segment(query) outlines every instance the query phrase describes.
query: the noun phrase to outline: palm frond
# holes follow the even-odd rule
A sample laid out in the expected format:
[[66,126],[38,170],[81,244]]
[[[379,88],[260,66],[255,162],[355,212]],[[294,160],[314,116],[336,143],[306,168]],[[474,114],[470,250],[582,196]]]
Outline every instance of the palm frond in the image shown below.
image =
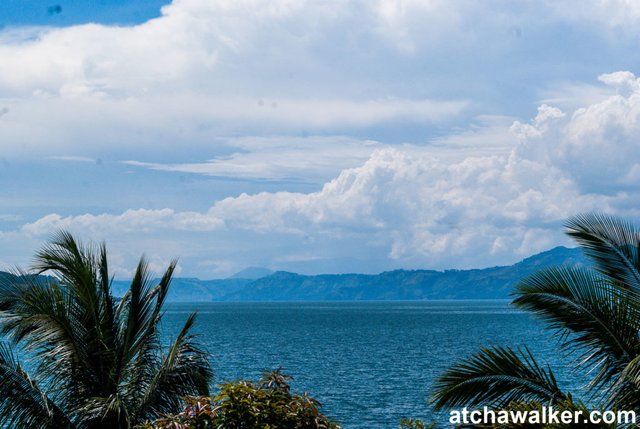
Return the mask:
[[162,311],[169,289],[175,268],[177,264],[177,260],[173,260],[163,275],[158,285],[153,288],[149,289],[145,295],[144,299],[150,303],[153,303],[152,308],[149,312],[145,313],[145,317],[134,342],[132,346],[133,350],[140,350],[153,343],[162,317]]
[[181,398],[191,395],[209,395],[209,385],[212,375],[208,358],[208,354],[199,347],[190,331],[194,323],[196,314],[192,313],[187,320],[181,331],[167,353],[162,359],[160,366],[155,370],[154,375],[145,386],[134,386],[138,389],[142,389],[136,413],[142,420],[156,418],[162,414],[176,411],[180,405]]
[[595,387],[608,382],[618,375],[624,368],[640,351],[640,340],[637,335],[640,328],[640,302],[637,295],[614,284],[607,278],[593,270],[577,267],[559,267],[542,270],[523,280],[517,287],[514,303],[517,307],[533,312],[539,316],[553,329],[557,329],[561,334],[562,345],[569,350],[579,352],[579,365],[596,371],[591,386]]
[[87,341],[88,333],[84,324],[80,322],[74,313],[78,312],[76,303],[65,288],[55,282],[43,284],[32,277],[18,276],[13,284],[6,284],[0,292],[0,333],[15,344],[19,344],[27,350],[35,362],[33,369],[55,389],[70,398],[77,392],[83,390],[82,381],[86,380],[86,388],[94,384],[92,372],[90,366],[91,361]]
[[64,428],[75,428],[64,411],[58,408],[40,388],[34,380],[30,379],[6,344],[0,344],[0,426],[5,427],[43,429]]
[[80,407],[75,410],[75,414],[82,423],[82,428],[131,428],[131,422],[127,406],[118,395],[113,394],[105,397],[90,397]]
[[517,352],[507,347],[483,348],[477,353],[454,364],[436,380],[432,400],[436,409],[463,406],[486,406],[496,408],[503,408],[514,402],[540,401],[553,404],[567,399],[568,395],[561,391],[551,370],[540,366],[526,348]]
[[607,407],[614,408],[628,410],[636,410],[640,408],[640,354],[628,363],[617,379],[612,382],[609,391]]
[[80,357],[88,372],[84,374],[90,382],[81,387],[85,394],[99,395],[114,389],[114,378],[108,369],[113,367],[115,357],[113,315],[113,305],[110,293],[110,284],[105,247],[85,246],[80,243],[68,232],[59,231],[50,243],[37,252],[33,267],[37,273],[48,272],[58,279],[57,285],[65,294],[66,299],[61,304],[61,312],[65,312],[70,325],[76,329],[81,326],[76,335],[83,347],[84,355]]
[[631,223],[613,216],[595,213],[587,213],[570,218],[566,224],[567,229],[566,233],[580,244],[586,256],[594,261],[596,269],[606,276],[640,293],[640,230]]
[[[0,428],[4,421],[11,427],[57,428],[76,427],[81,428],[124,427],[164,411],[174,411],[184,395],[207,393],[211,373],[207,356],[199,347],[190,333],[195,316],[190,317],[175,342],[166,355],[162,354],[159,330],[164,305],[177,261],[172,261],[158,285],[152,284],[146,259],[140,260],[130,287],[124,298],[117,301],[112,297],[106,247],[84,246],[66,232],[61,232],[36,255],[35,274],[18,273],[0,284],[0,334],[25,351],[38,384],[30,379],[7,349],[0,349],[0,396]],[[38,275],[45,272],[52,276],[43,280]]]
[[75,297],[82,303],[84,308],[97,320],[96,312],[98,298],[96,287],[97,274],[95,268],[97,264],[94,249],[83,246],[75,240],[71,234],[65,231],[59,231],[50,243],[36,253],[33,268],[37,274],[48,272],[59,278],[60,282],[72,290]]
[[99,275],[98,281],[99,285],[99,314],[101,337],[105,343],[108,350],[115,350],[115,337],[117,334],[115,319],[115,308],[113,298],[111,294],[111,288],[112,280],[109,274],[106,245],[104,243],[100,246],[99,259],[99,265],[98,269]]
[[[126,374],[125,386],[137,386],[132,390],[139,393],[140,389],[138,387],[150,382],[160,364],[160,351],[162,347],[159,339],[158,330],[162,315],[162,309],[170,286],[173,273],[177,264],[177,260],[173,260],[165,272],[157,286],[148,289],[146,301],[154,303],[153,309],[146,313],[144,320],[140,323],[137,338],[130,346],[129,358],[123,362],[123,369]],[[125,395],[129,403],[135,404],[138,399]],[[131,292],[124,298],[130,302]],[[118,307],[117,313],[122,312],[123,308]]]
[[127,295],[123,299],[123,303],[118,308],[119,311],[118,318],[122,323],[118,330],[119,348],[118,368],[117,372],[119,377],[123,369],[135,356],[139,350],[137,346],[140,342],[140,339],[148,328],[150,317],[155,306],[153,299],[153,290],[150,283],[150,276],[147,260],[143,257],[138,264]]

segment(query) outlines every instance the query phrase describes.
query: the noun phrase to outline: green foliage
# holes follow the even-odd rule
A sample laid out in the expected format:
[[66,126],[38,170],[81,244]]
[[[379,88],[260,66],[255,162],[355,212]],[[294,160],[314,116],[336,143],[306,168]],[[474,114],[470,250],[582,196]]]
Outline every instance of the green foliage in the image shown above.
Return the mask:
[[566,400],[568,395],[560,390],[553,374],[550,369],[541,367],[536,361],[527,348],[518,352],[506,347],[482,348],[479,352],[464,360],[455,363],[436,381],[433,399],[436,408],[474,406],[484,405],[501,407],[501,405],[528,400],[537,400],[553,404]]
[[183,411],[177,414],[170,415],[136,426],[136,429],[201,429],[216,428],[220,427],[215,422],[217,414],[214,410],[213,398],[206,396],[188,396],[184,398]]
[[187,397],[184,409],[181,413],[165,417],[141,426],[144,429],[195,429],[214,428],[237,429],[337,429],[341,428],[320,412],[321,403],[305,394],[298,394],[291,392],[289,383],[290,377],[278,370],[265,373],[257,383],[241,380],[222,384],[216,397]]
[[[113,299],[105,245],[94,247],[81,245],[68,233],[60,232],[51,243],[36,254],[33,274],[46,273],[52,275],[45,280],[32,274],[6,277],[0,286],[0,332],[8,342],[0,347],[0,426],[22,428],[130,428],[135,424],[179,409],[181,398],[187,395],[207,394],[211,373],[208,357],[190,333],[196,315],[191,315],[173,344],[165,351],[160,345],[158,327],[162,317],[162,309],[176,264],[172,262],[157,285],[151,283],[146,260],[140,260],[133,280],[125,296],[120,301]],[[17,352],[29,359],[29,375],[21,364]]]
[[[594,406],[615,410],[640,410],[640,229],[615,217],[598,214],[584,214],[567,221],[567,234],[578,242],[594,268],[561,266],[543,269],[522,280],[516,287],[514,303],[517,307],[532,312],[543,320],[557,337],[563,356],[569,355],[574,361],[575,375],[582,381],[587,378],[587,393]],[[561,391],[550,368],[540,366],[528,351],[514,352],[511,348],[483,348],[479,353],[453,364],[436,382],[433,402],[436,408],[468,406],[486,406],[498,409],[537,407],[552,404],[557,407],[587,409],[582,403],[575,403],[568,392]]]
[[427,426],[422,420],[416,419],[404,418],[400,420],[399,429],[433,429],[437,427],[437,423],[432,423]]

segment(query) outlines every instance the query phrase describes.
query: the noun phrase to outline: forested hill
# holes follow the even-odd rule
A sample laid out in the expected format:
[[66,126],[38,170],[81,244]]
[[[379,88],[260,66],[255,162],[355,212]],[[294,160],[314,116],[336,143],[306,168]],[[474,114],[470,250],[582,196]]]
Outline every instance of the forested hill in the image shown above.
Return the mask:
[[[202,280],[191,278],[175,278],[168,299],[173,302],[204,301],[298,301],[341,300],[411,300],[434,299],[507,299],[517,281],[543,267],[562,264],[587,264],[579,249],[558,247],[533,256],[513,265],[481,269],[436,271],[432,270],[395,270],[374,275],[356,274],[304,275],[280,271],[255,279],[232,278],[215,280]],[[125,292],[128,282],[116,281],[114,285],[114,293],[120,296]]]
[[[436,271],[432,270],[397,270],[385,272],[376,275],[354,274],[303,275],[282,271],[271,273],[267,270],[254,268],[239,273],[253,278],[241,278],[237,274],[227,279],[203,280],[192,278],[174,278],[168,298],[168,302],[239,301],[311,301],[334,300],[413,300],[436,299],[506,299],[520,279],[540,269],[554,265],[567,264],[574,265],[588,263],[578,248],[558,247],[533,256],[513,265],[481,269]],[[115,281],[113,285],[113,295],[122,296],[130,283],[126,281]],[[15,278],[11,274],[0,272],[0,284]],[[256,273],[266,274],[262,277],[255,278]]]

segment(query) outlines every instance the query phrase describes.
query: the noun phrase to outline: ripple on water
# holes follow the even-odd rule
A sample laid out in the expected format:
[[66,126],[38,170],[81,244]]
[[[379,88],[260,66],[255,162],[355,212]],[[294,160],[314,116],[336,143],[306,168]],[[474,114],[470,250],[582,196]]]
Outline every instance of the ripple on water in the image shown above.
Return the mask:
[[333,416],[347,428],[395,428],[402,417],[417,417],[429,420],[447,418],[442,413],[435,415],[428,407],[427,400],[431,383],[453,360],[476,351],[483,344],[517,345],[526,343],[543,362],[551,356],[554,343],[540,324],[529,316],[510,307],[506,301],[435,301],[427,302],[219,303],[169,304],[163,324],[164,335],[175,337],[188,313],[199,310],[197,329],[212,354],[217,383],[240,378],[257,378],[262,370],[282,367],[295,378],[293,387],[300,391],[307,391],[324,404],[324,412]]

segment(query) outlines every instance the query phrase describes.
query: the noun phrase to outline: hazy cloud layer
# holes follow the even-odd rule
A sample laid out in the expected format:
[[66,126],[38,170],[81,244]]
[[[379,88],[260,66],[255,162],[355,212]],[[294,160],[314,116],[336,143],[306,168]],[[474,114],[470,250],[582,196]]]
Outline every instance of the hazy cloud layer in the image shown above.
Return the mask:
[[[473,114],[521,111],[512,94],[517,90],[525,98],[537,95],[530,90],[539,83],[590,78],[605,70],[594,64],[585,65],[582,56],[590,48],[600,51],[603,63],[616,68],[618,50],[637,39],[638,8],[633,2],[613,1],[574,2],[496,1],[481,4],[471,1],[354,0],[350,1],[235,1],[177,0],[164,8],[159,18],[134,26],[81,25],[63,28],[19,28],[0,30],[0,87],[1,100],[0,137],[7,144],[6,155],[100,156],[118,151],[151,157],[148,150],[159,150],[179,156],[178,147],[204,148],[215,156],[217,136],[333,133],[342,135],[369,128],[391,127],[394,134],[410,140],[420,135],[404,129],[418,126],[424,132],[435,124],[464,124]],[[552,43],[546,38],[559,38],[563,43]]]
[[0,266],[26,260],[33,249],[57,227],[112,242],[114,265],[126,276],[132,259],[147,250],[158,267],[179,255],[183,273],[207,278],[255,265],[311,272],[370,271],[401,267],[469,267],[509,262],[564,242],[561,223],[577,211],[598,210],[637,217],[640,140],[640,83],[632,72],[639,69],[640,9],[636,2],[619,0],[578,1],[364,0],[339,1],[177,0],[163,9],[161,18],[130,26],[81,25],[61,28],[7,28],[0,30],[0,182],[11,194],[0,199]]
[[161,171],[200,174],[213,176],[267,180],[301,180],[322,181],[339,173],[342,169],[362,164],[376,148],[384,147],[381,143],[373,141],[363,141],[345,137],[335,136],[327,137],[313,136],[301,138],[283,136],[281,137],[249,137],[226,140],[221,146],[227,146],[230,153],[204,162],[194,163],[152,163],[133,160],[122,161],[124,164]]
[[226,234],[259,239],[242,241],[247,263],[256,261],[260,252],[273,252],[272,260],[300,259],[311,261],[346,258],[390,260],[397,266],[466,267],[510,261],[563,242],[561,235],[561,223],[572,214],[590,210],[601,210],[633,216],[637,214],[638,189],[635,185],[640,169],[640,144],[636,138],[640,131],[640,83],[630,72],[601,75],[601,81],[618,88],[620,93],[570,113],[545,105],[540,106],[537,116],[528,123],[514,122],[510,129],[514,147],[502,156],[471,156],[459,162],[445,162],[425,149],[378,149],[359,167],[346,169],[317,192],[304,194],[287,192],[246,194],[218,201],[205,213],[176,213],[168,209],[156,211],[138,210],[116,215],[87,215],[63,218],[52,214],[22,228],[29,234],[45,233],[61,226],[96,236],[122,231],[146,234],[163,230],[205,232],[207,241]]

